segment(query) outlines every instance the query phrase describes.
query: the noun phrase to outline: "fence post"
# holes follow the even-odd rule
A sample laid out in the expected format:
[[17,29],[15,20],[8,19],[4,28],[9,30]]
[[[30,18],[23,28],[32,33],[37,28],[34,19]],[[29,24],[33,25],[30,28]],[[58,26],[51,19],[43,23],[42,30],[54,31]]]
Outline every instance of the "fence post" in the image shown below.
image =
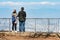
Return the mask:
[[49,29],[50,21],[48,17],[47,21],[48,19],[48,32],[49,34]]
[[58,20],[58,34],[59,32],[59,18]]
[[36,18],[35,20],[35,34],[36,32]]
[[10,17],[9,19],[9,33],[10,31],[10,24],[11,26]]

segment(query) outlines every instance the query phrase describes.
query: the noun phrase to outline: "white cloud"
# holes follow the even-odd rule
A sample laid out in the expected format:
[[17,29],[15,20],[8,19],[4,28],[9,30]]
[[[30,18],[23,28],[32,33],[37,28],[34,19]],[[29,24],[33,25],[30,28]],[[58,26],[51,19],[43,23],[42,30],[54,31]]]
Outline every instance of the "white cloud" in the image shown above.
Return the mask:
[[8,5],[12,6],[21,5],[60,5],[60,3],[58,2],[13,2],[10,1],[6,2],[0,2],[1,7],[3,5],[4,6]]

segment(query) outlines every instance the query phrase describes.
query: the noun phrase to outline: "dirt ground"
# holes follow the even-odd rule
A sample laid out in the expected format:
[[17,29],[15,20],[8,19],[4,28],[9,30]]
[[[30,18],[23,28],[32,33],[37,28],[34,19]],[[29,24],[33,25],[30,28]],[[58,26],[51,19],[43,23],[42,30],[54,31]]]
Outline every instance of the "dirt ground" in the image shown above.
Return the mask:
[[45,38],[41,37],[37,38],[26,38],[25,36],[25,38],[17,36],[7,36],[7,38],[6,36],[7,40],[60,40],[59,38],[55,37],[51,37]]
[[[41,35],[42,36],[36,37],[30,37],[32,36],[30,34],[32,33],[1,33],[0,34],[0,40],[60,40],[60,38],[55,35],[54,36],[50,36],[46,37]],[[33,32],[32,34],[34,34]],[[30,35],[29,37],[28,35],[29,35]]]

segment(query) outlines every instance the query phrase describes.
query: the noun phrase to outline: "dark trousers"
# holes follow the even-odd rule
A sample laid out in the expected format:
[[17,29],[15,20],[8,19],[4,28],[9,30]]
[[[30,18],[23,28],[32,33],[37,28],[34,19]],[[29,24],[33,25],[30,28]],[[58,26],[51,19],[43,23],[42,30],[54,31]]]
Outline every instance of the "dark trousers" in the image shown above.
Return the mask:
[[17,26],[16,28],[17,24],[17,23],[12,22],[12,30],[15,31],[17,30]]

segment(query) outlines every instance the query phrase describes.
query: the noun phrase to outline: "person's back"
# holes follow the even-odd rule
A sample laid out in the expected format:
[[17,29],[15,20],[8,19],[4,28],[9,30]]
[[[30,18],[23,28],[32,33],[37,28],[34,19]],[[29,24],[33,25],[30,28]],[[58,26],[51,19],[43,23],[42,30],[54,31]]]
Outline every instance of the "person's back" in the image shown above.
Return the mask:
[[16,28],[17,25],[17,21],[16,23],[17,19],[17,14],[15,9],[12,14],[12,33],[13,31],[17,32],[17,26]]
[[14,12],[12,15],[12,22],[16,21],[16,14]]
[[24,11],[20,11],[19,14],[19,21],[25,21],[26,19],[26,12]]
[[21,7],[21,12],[20,10],[17,17],[19,17],[19,31],[21,32],[25,32],[25,24],[26,16],[26,12],[24,11],[24,7]]
[[26,12],[22,10],[24,9],[22,7],[21,12],[20,10],[18,14],[19,20],[20,21],[25,21],[26,19]]

